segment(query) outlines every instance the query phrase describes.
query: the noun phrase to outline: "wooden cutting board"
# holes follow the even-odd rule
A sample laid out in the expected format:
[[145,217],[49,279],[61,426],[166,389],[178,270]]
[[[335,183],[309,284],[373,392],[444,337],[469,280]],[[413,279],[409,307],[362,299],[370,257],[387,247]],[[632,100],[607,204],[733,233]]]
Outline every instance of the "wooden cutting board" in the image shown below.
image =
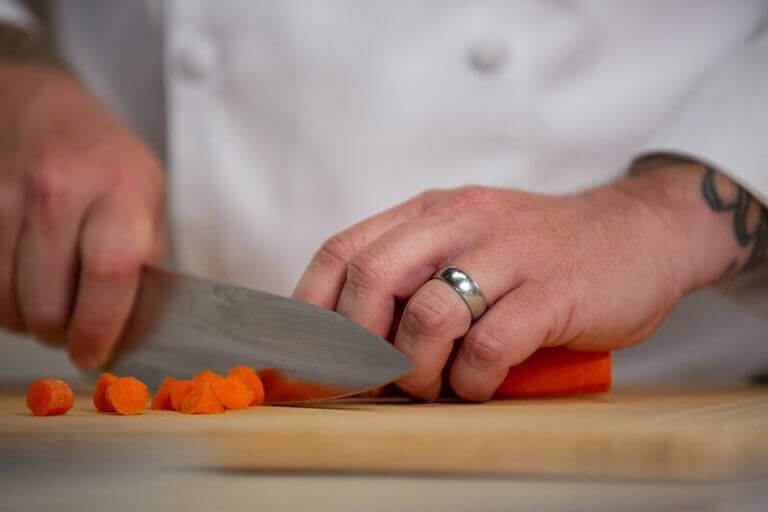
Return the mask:
[[88,396],[78,396],[75,408],[63,417],[33,418],[25,409],[23,392],[0,392],[0,457],[76,453],[118,459],[127,455],[180,465],[238,470],[266,470],[521,475],[596,478],[706,481],[740,479],[768,474],[768,388],[708,392],[683,392],[619,391],[608,394],[574,398],[493,402],[482,404],[450,403],[429,404],[352,400],[298,407],[263,407],[211,416],[189,416],[163,410],[129,418],[94,412]]

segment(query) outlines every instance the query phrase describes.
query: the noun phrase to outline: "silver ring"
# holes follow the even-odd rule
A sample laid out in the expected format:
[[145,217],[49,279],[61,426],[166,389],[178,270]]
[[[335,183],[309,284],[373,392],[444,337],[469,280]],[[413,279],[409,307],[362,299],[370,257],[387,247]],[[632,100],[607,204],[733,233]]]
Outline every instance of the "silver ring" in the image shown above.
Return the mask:
[[471,313],[473,321],[478,319],[487,309],[487,302],[482,292],[479,287],[465,271],[455,267],[446,267],[434,274],[433,278],[441,280],[449,284],[461,297],[468,307]]

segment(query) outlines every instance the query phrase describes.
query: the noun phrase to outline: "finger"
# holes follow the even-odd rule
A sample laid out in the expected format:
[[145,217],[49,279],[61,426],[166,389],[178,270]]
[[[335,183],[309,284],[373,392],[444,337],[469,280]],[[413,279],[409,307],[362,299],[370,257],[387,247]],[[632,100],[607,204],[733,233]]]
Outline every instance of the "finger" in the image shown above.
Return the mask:
[[77,260],[77,240],[80,223],[88,203],[88,196],[95,193],[90,186],[73,186],[70,177],[56,167],[47,167],[35,172],[27,190],[27,213],[18,246],[16,285],[20,310],[26,329],[42,340],[56,344],[62,344],[71,307]]
[[540,346],[544,343],[549,333],[558,331],[559,317],[555,312],[557,307],[555,299],[549,296],[534,284],[526,283],[498,300],[470,329],[464,338],[450,372],[450,382],[453,389],[459,396],[467,400],[480,401],[489,399],[505,377],[510,367],[522,362]]
[[358,251],[388,231],[406,222],[416,218],[448,191],[435,190],[427,192],[359,223],[327,240],[315,254],[293,292],[293,297],[331,310],[336,308],[339,295],[346,278],[348,263]]
[[455,339],[460,338],[469,329],[471,317],[465,303],[452,288],[437,280],[429,280],[409,300],[399,325],[395,339],[395,346],[412,362],[413,370],[405,377],[396,383],[400,388],[411,395],[429,401],[436,399],[440,391],[442,382],[441,371],[451,352]]
[[103,200],[96,203],[85,219],[80,241],[81,271],[73,316],[67,334],[70,356],[75,363],[84,368],[93,369],[104,364],[118,339],[131,311],[138,284],[140,269],[151,253],[156,239],[154,231],[156,223],[148,208],[136,208],[135,202],[124,200],[120,203]]
[[[395,340],[395,346],[403,352],[413,364],[413,370],[397,383],[402,389],[415,396],[429,400],[436,398],[442,384],[441,374],[451,352],[455,340],[467,334],[472,319],[470,310],[460,295],[447,283],[441,280],[429,280],[413,295],[406,306]],[[498,298],[519,284],[519,274],[510,270],[515,266],[509,261],[515,259],[512,253],[499,254],[498,250],[483,246],[479,246],[447,263],[466,271],[483,293],[489,305],[493,304]]]
[[[387,335],[393,322],[395,299],[409,297],[431,277],[441,263],[450,260],[472,242],[473,234],[469,229],[471,221],[467,218],[423,217],[394,228],[360,251],[350,260],[347,270],[347,278],[339,296],[337,311],[382,337]],[[468,233],[458,238],[455,233]]]
[[16,298],[15,283],[14,279],[15,271],[18,239],[22,223],[22,198],[19,190],[7,183],[0,183],[0,326],[13,330],[21,330],[23,326]]

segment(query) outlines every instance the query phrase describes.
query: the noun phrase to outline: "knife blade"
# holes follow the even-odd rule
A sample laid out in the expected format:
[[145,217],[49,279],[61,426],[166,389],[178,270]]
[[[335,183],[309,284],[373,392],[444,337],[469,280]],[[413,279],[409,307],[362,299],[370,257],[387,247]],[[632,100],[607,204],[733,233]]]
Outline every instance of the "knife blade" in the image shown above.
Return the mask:
[[273,368],[281,371],[289,378],[328,390],[326,398],[334,398],[362,392],[396,380],[410,370],[410,362],[386,341],[337,313],[281,296],[179,274],[152,267],[144,267],[134,308],[108,369],[115,373],[135,376],[152,388],[158,387],[166,375],[187,379],[205,368],[222,373],[235,366],[245,364],[258,369]]

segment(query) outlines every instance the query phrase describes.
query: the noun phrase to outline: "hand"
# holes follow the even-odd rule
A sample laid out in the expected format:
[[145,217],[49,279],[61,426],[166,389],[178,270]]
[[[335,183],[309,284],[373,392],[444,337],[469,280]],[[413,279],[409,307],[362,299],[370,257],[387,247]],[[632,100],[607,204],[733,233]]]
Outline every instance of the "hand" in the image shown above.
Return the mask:
[[[463,338],[449,372],[450,385],[459,396],[469,400],[488,400],[511,366],[520,363],[539,347],[563,345],[584,350],[614,349],[635,343],[650,335],[685,292],[703,283],[695,281],[727,260],[725,249],[712,250],[695,269],[693,254],[707,243],[694,237],[727,234],[727,220],[718,224],[697,194],[702,173],[690,166],[665,173],[652,173],[567,198],[537,195],[512,190],[475,187],[427,192],[399,206],[371,218],[329,239],[318,251],[295,290],[295,297],[340,312],[384,338],[397,323],[394,344],[413,362],[414,370],[397,384],[408,393],[428,401],[438,397],[443,371],[456,341]],[[430,279],[437,269],[450,265],[463,269],[481,286],[490,308],[472,325],[469,310],[457,293],[444,282]],[[395,318],[395,303],[408,300],[401,318]],[[695,222],[698,230],[690,230],[683,220]]]
[[144,262],[161,259],[165,246],[164,219],[164,177],[160,165],[147,148],[99,103],[69,77],[60,71],[29,66],[0,68],[0,212],[0,326],[30,333],[49,343],[68,346],[72,360],[84,368],[95,368],[105,362],[132,308],[140,268]]

